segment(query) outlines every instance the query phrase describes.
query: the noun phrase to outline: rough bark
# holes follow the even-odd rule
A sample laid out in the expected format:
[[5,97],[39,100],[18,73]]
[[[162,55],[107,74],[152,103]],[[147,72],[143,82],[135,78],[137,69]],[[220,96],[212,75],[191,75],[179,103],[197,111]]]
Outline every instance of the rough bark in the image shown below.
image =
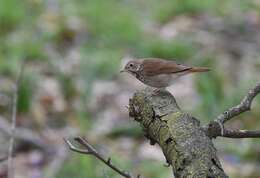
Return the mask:
[[129,102],[129,113],[142,127],[146,136],[152,144],[158,143],[161,147],[167,161],[172,167],[174,176],[177,178],[224,178],[228,177],[223,170],[219,160],[214,146],[210,137],[206,133],[205,129],[201,127],[199,120],[184,112],[178,106],[174,97],[168,92],[164,90],[161,90],[156,93],[150,88],[146,88],[145,90],[137,91]]

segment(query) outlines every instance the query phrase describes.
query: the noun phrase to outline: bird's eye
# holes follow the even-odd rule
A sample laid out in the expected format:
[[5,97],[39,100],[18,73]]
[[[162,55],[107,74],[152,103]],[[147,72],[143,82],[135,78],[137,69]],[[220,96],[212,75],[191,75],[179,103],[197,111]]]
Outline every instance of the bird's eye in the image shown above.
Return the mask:
[[131,63],[128,65],[131,67],[133,67],[133,64]]

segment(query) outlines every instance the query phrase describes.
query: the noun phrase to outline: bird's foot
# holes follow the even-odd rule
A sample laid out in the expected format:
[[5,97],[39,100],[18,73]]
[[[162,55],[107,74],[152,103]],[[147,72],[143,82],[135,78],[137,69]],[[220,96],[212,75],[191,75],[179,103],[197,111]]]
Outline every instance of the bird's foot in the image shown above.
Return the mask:
[[153,90],[152,95],[153,96],[155,96],[159,94],[163,89],[164,88],[157,88]]
[[216,122],[219,124],[221,131],[221,136],[225,135],[224,134],[224,127],[223,123],[222,123],[219,121]]

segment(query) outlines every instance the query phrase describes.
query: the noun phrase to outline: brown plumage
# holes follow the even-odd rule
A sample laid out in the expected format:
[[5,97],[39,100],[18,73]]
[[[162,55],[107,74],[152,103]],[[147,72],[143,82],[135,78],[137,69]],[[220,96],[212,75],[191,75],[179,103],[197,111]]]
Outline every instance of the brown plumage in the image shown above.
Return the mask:
[[201,72],[205,72],[209,71],[209,69],[204,67],[191,67],[176,63],[177,62],[162,59],[154,58],[144,58],[146,59],[133,60],[128,62],[122,72],[127,72],[133,75],[142,82],[147,85],[158,88],[164,88],[170,86],[176,78],[190,73]]

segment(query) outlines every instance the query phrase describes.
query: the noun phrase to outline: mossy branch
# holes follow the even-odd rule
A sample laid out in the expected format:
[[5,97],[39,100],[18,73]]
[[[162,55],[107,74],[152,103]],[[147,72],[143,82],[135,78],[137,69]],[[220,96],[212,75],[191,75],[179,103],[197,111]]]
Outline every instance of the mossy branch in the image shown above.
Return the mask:
[[[223,169],[217,156],[217,151],[212,142],[212,138],[219,136],[233,138],[260,138],[260,131],[236,130],[232,130],[224,127],[223,124],[232,118],[246,111],[250,110],[250,107],[253,100],[260,92],[260,82],[253,89],[252,88],[239,105],[231,108],[205,126],[201,126],[199,120],[184,112],[178,106],[174,97],[170,93],[165,90],[160,90],[155,93],[153,89],[149,88],[136,92],[129,102],[129,115],[139,122],[142,127],[146,137],[150,140],[151,145],[159,144],[165,156],[167,162],[169,166],[171,165],[175,178],[228,178]],[[76,141],[86,147],[86,150],[79,149],[75,147],[67,140],[65,140],[71,150],[84,154],[93,155],[106,164],[112,169],[124,177],[133,177],[130,174],[118,168],[111,164],[111,159],[106,160],[85,140],[81,138],[77,138]]]
[[204,178],[213,177],[226,178],[227,176],[222,168],[214,146],[211,139],[200,125],[199,120],[180,110],[174,98],[169,92],[162,90],[155,94],[151,88],[146,88],[145,90],[137,91],[134,95],[132,99],[130,99],[129,110],[129,115],[139,122],[143,129],[147,138],[151,140],[151,144],[158,143],[162,149],[168,164],[172,166],[173,171],[175,178]]

